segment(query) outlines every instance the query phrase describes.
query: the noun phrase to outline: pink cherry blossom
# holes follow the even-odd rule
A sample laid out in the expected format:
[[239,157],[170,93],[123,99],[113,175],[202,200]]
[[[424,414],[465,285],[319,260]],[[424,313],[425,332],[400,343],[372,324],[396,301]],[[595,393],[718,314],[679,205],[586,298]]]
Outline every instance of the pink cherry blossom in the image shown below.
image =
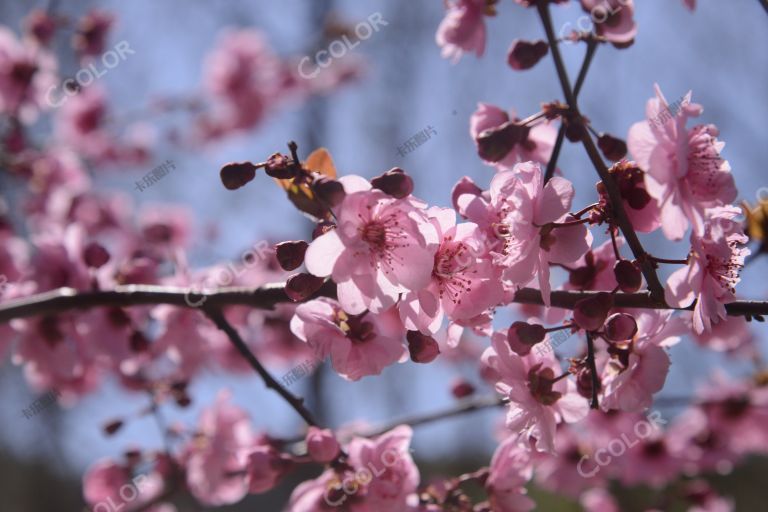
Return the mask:
[[650,407],[653,395],[662,389],[670,366],[670,360],[664,348],[676,344],[680,340],[679,336],[685,333],[685,326],[681,319],[672,317],[672,312],[644,311],[633,313],[639,331],[629,343],[612,343],[608,350],[611,357],[602,374],[603,394],[601,405],[606,410],[617,409],[629,412],[638,412]]
[[29,123],[35,120],[39,111],[48,108],[46,94],[50,89],[55,87],[55,79],[56,63],[53,57],[44,50],[35,45],[22,43],[7,27],[0,26],[0,112],[15,117],[19,117],[24,121]]
[[[528,129],[524,140],[513,145],[507,155],[497,162],[486,162],[500,169],[509,169],[519,162],[533,161],[544,165],[549,161],[557,136],[557,130],[548,122],[540,122]],[[470,118],[470,134],[476,142],[479,135],[485,130],[498,127],[505,123],[518,120],[513,110],[508,114],[498,107],[484,103],[479,103],[475,111]]]
[[374,312],[380,312],[393,306],[401,293],[424,288],[431,280],[435,251],[437,247],[435,230],[422,209],[415,206],[412,198],[396,199],[378,190],[365,190],[371,186],[359,178],[343,180],[347,194],[337,211],[338,227],[316,238],[310,245],[305,256],[306,267],[310,273],[322,277],[331,276],[338,286],[339,301],[345,311],[351,314],[359,314],[368,309]]
[[306,440],[308,453],[312,459],[318,462],[325,463],[329,462],[335,458],[339,453],[340,447],[332,431],[328,429],[320,429],[314,426],[310,426],[307,433]]
[[358,315],[350,315],[343,310],[338,302],[327,298],[319,298],[298,306],[291,322],[291,331],[299,338],[309,344],[318,360],[322,360],[330,356],[334,370],[348,380],[358,380],[364,376],[380,374],[384,368],[399,361],[404,361],[407,356],[407,351],[403,343],[405,331],[396,309],[392,308],[379,314],[365,313]]
[[[566,290],[580,290],[611,291],[615,289],[618,284],[614,274],[613,268],[617,260],[613,246],[612,241],[608,240],[596,248],[587,252],[575,262],[567,266],[569,277],[568,281],[563,285]],[[619,249],[624,245],[624,237],[617,237],[616,244]]]
[[483,223],[490,227],[501,240],[501,247],[495,250],[497,263],[504,267],[504,277],[517,286],[524,286],[536,276],[545,304],[549,305],[550,289],[550,263],[565,264],[575,262],[589,250],[592,242],[592,235],[583,223],[561,227],[555,225],[573,220],[568,214],[575,191],[569,181],[555,176],[544,185],[542,173],[538,164],[528,162],[516,165],[512,170],[499,172],[494,177],[490,186],[490,202],[491,210]]
[[537,449],[541,451],[554,452],[554,438],[557,424],[563,422],[574,422],[582,419],[588,412],[588,402],[576,392],[575,385],[571,380],[555,380],[563,373],[550,351],[542,357],[537,357],[531,354],[522,358],[514,353],[508,343],[506,333],[497,332],[492,335],[492,345],[483,354],[482,361],[495,372],[496,390],[511,400],[506,422],[509,430],[525,439],[535,439]]
[[693,328],[699,334],[711,329],[711,325],[727,317],[724,304],[735,300],[735,286],[740,281],[739,272],[744,264],[744,258],[751,252],[741,245],[748,241],[740,223],[733,219],[739,215],[740,209],[733,207],[721,207],[709,211],[709,218],[705,220],[701,234],[691,233],[691,249],[687,266],[676,271],[669,277],[665,291],[666,302],[672,307],[687,307],[696,301],[693,313]]
[[165,485],[163,476],[157,470],[144,474],[139,473],[129,464],[121,464],[109,459],[101,459],[93,464],[87,471],[83,477],[83,492],[85,500],[94,510],[105,509],[123,510],[127,512],[138,510],[162,510],[146,507],[162,493]]
[[526,494],[525,484],[532,478],[533,468],[530,454],[516,436],[510,436],[498,446],[491,461],[488,477],[485,484],[489,494],[489,501],[491,508],[494,512],[526,512],[535,508],[535,504]]
[[594,24],[596,33],[605,38],[616,46],[622,48],[632,44],[637,32],[637,26],[634,20],[634,0],[581,0],[582,9],[589,13]]
[[729,204],[736,198],[736,190],[728,162],[719,155],[725,144],[717,140],[718,130],[712,125],[699,125],[686,130],[687,118],[700,116],[702,109],[701,105],[691,103],[691,93],[686,94],[679,102],[681,106],[673,112],[657,84],[656,97],[648,101],[646,109],[647,120],[634,124],[630,129],[627,144],[639,166],[647,172],[646,183],[648,193],[659,201],[663,232],[670,240],[681,240],[690,223],[699,234],[703,227],[706,209]]
[[398,308],[407,329],[434,334],[439,328],[445,315],[454,320],[466,320],[476,316],[502,300],[501,289],[498,285],[499,272],[493,265],[487,253],[482,231],[473,223],[456,224],[456,215],[452,209],[433,208],[429,210],[430,220],[437,232],[440,244],[435,254],[431,279],[428,285],[422,289],[409,291],[403,298]]
[[486,29],[484,19],[487,0],[450,0],[447,4],[447,12],[436,33],[437,44],[442,48],[442,56],[456,62],[460,59],[464,52],[473,52],[480,58],[484,53],[486,41]]
[[241,500],[248,492],[248,481],[244,474],[249,452],[256,440],[247,413],[229,402],[229,394],[223,391],[218,396],[215,404],[203,412],[200,418],[197,435],[200,439],[193,439],[184,449],[183,462],[186,472],[187,485],[191,493],[202,503],[212,506],[234,503]]

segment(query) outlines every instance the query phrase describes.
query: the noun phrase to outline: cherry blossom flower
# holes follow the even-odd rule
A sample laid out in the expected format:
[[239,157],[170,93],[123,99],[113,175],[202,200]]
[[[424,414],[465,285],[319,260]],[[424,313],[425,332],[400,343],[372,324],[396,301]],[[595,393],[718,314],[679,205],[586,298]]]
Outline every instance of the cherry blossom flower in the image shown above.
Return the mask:
[[575,385],[572,381],[559,379],[561,371],[550,351],[542,357],[536,357],[531,354],[522,358],[514,353],[508,343],[506,333],[497,332],[492,335],[491,346],[482,355],[483,363],[492,369],[495,373],[497,391],[510,399],[510,406],[506,422],[507,426],[513,433],[518,434],[524,439],[535,439],[538,451],[554,452],[555,429],[558,423],[579,421],[588,413],[588,403],[576,391]]
[[530,453],[520,443],[516,436],[510,436],[502,442],[496,450],[490,464],[489,475],[485,484],[489,494],[490,509],[496,512],[526,512],[535,508],[534,502],[526,494],[525,484],[532,478],[533,468]]
[[676,271],[669,277],[665,290],[665,299],[670,306],[682,308],[687,307],[696,301],[693,313],[693,329],[699,334],[711,329],[713,323],[717,323],[727,316],[724,304],[735,300],[735,287],[740,280],[739,272],[743,266],[745,257],[750,253],[749,249],[740,246],[748,241],[740,223],[733,219],[739,215],[740,209],[733,207],[723,207],[710,210],[709,217],[704,223],[701,234],[691,233],[691,249],[687,266]]
[[409,291],[397,306],[407,329],[433,334],[438,330],[445,315],[454,320],[466,320],[476,316],[501,301],[502,296],[498,281],[500,273],[493,265],[487,253],[482,233],[474,223],[456,224],[456,215],[452,209],[431,208],[429,212],[430,220],[437,231],[440,243],[434,257],[434,264],[430,283],[422,289]]
[[681,318],[673,318],[671,311],[643,311],[633,313],[637,323],[637,333],[633,339],[626,343],[611,343],[608,350],[611,357],[602,374],[603,394],[600,404],[605,409],[617,409],[629,412],[639,412],[651,406],[653,395],[662,389],[670,366],[670,360],[664,348],[676,344],[680,340],[679,336],[686,332],[685,326]]
[[473,52],[480,58],[484,53],[486,41],[486,29],[484,19],[487,8],[487,0],[450,0],[447,4],[447,12],[436,33],[437,44],[442,48],[442,56],[456,62],[460,59],[464,52]]
[[55,86],[56,63],[53,57],[44,50],[34,45],[24,44],[6,27],[0,25],[0,112],[11,116],[18,117],[26,123],[30,123],[36,119],[39,111],[47,108],[46,99],[46,92]]
[[412,198],[396,199],[379,190],[371,190],[369,184],[360,178],[354,176],[342,178],[347,194],[337,211],[338,227],[316,238],[307,249],[305,263],[309,272],[320,277],[331,276],[338,286],[339,301],[346,313],[359,314],[368,309],[374,312],[380,312],[394,306],[400,293],[424,288],[431,280],[435,251],[437,247],[435,230],[422,209],[415,206]]
[[212,506],[234,503],[241,500],[248,492],[248,481],[244,474],[249,452],[254,445],[256,440],[249,418],[244,411],[230,403],[229,393],[221,392],[213,406],[203,411],[199,422],[197,436],[186,446],[182,459],[186,472],[187,485],[191,493],[202,503]]
[[647,172],[646,185],[648,193],[660,202],[662,229],[666,237],[672,240],[680,240],[691,224],[696,232],[701,232],[706,214],[706,209],[729,204],[735,199],[737,193],[729,164],[719,155],[725,143],[717,141],[718,130],[712,125],[699,125],[687,130],[686,125],[688,118],[699,116],[703,110],[700,105],[691,103],[691,91],[683,97],[678,111],[672,112],[658,85],[655,85],[656,97],[648,101],[646,108],[647,120],[634,124],[629,131],[628,146],[640,167]]
[[399,361],[403,362],[407,357],[407,351],[403,344],[405,331],[395,307],[379,314],[367,313],[351,315],[345,312],[336,301],[326,298],[319,298],[297,306],[295,314],[291,321],[291,331],[313,349],[316,359],[322,360],[330,355],[334,370],[348,380],[357,380],[368,375],[378,375],[386,367]]
[[632,44],[637,32],[637,26],[634,20],[634,0],[581,0],[582,9],[589,13],[595,25],[595,30],[598,35],[602,36],[619,48],[623,48]]
[[144,474],[139,474],[133,466],[129,463],[120,464],[110,459],[101,459],[90,466],[83,477],[83,492],[85,500],[94,510],[106,508],[122,509],[127,512],[135,510],[151,510],[159,512],[161,509],[145,508],[163,492],[165,485],[163,476],[157,470]]
[[524,286],[536,276],[545,304],[549,306],[550,290],[550,263],[565,264],[575,262],[589,250],[592,242],[592,235],[584,224],[557,226],[574,219],[568,215],[574,192],[571,182],[555,176],[544,185],[542,173],[538,164],[528,162],[516,165],[512,170],[497,173],[490,184],[490,205],[476,218],[470,213],[470,219],[492,230],[500,239],[501,247],[495,250],[497,264],[504,266],[504,277],[516,286]]
[[[486,161],[489,165],[493,165],[498,169],[509,169],[519,162],[533,161],[544,165],[549,161],[557,136],[557,130],[548,122],[539,122],[533,126],[520,129],[518,134],[511,136],[507,142],[501,141],[500,146],[510,148],[503,157],[496,161]],[[507,113],[498,107],[484,103],[479,103],[475,111],[470,118],[470,134],[478,145],[478,138],[483,131],[500,127],[506,123],[519,120],[514,111]]]

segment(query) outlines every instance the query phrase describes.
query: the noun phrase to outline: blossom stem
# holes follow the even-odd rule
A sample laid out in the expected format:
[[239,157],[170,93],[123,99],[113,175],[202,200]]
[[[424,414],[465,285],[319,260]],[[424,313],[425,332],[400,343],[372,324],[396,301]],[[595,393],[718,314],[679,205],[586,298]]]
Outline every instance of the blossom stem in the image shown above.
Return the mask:
[[587,355],[587,362],[590,369],[592,388],[592,397],[590,405],[591,409],[599,409],[599,399],[598,401],[599,383],[596,365],[594,345],[592,334],[589,332],[586,333],[588,354]]
[[[586,151],[606,188],[616,220],[635,258],[640,262],[642,271],[653,299],[664,305],[664,289],[656,273],[654,265],[646,256],[646,252],[638,238],[624,209],[621,194],[598,150],[591,136],[585,133],[581,140]],[[549,9],[549,2],[538,2],[537,8],[545,30],[561,86],[567,102],[576,119],[581,117],[575,95],[572,90],[566,69],[558,46]]]
[[566,221],[560,223],[554,222],[550,224],[553,228],[558,228],[569,227],[587,223],[591,220],[587,217],[587,218]]
[[543,111],[539,111],[539,112],[528,117],[516,123],[517,125],[521,125],[525,126],[543,117],[544,117],[545,113]]
[[575,213],[571,213],[571,215],[577,218],[581,217],[588,212],[595,208],[599,206],[599,203],[594,203],[589,205]]
[[556,332],[562,330],[570,329],[574,327],[576,325],[573,323],[570,323],[559,326],[552,327],[550,328],[546,328],[545,331],[547,333]]
[[676,264],[687,265],[689,262],[687,258],[685,259],[673,259],[659,258],[654,256],[650,256],[653,261],[657,263],[666,264]]
[[616,237],[615,227],[611,224],[609,227],[609,231],[611,238],[612,246],[614,251],[615,257],[617,261],[621,261],[621,256]]
[[312,414],[304,405],[302,399],[292,394],[275,379],[260,362],[249,348],[236,329],[228,322],[221,309],[209,306],[203,308],[203,311],[214,324],[227,335],[231,342],[244,358],[260,376],[267,387],[277,392],[304,420],[309,426],[316,426],[317,424]]

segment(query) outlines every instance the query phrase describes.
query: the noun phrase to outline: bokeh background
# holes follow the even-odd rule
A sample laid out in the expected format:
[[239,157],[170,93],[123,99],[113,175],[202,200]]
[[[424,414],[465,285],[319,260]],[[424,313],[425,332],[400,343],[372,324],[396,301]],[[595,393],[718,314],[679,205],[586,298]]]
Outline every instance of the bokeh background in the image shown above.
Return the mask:
[[[488,21],[488,47],[482,60],[468,55],[455,65],[441,58],[433,37],[444,12],[441,0],[206,0],[154,0],[106,1],[65,0],[58,4],[58,12],[76,18],[95,6],[115,13],[118,21],[110,40],[126,40],[136,52],[100,80],[109,92],[119,120],[141,114],[152,97],[182,97],[200,90],[203,59],[226,28],[258,27],[279,55],[314,56],[328,16],[353,25],[379,11],[388,24],[342,58],[359,60],[365,69],[360,79],[324,97],[279,107],[255,130],[191,152],[161,141],[151,166],[110,170],[95,177],[100,185],[122,191],[136,202],[180,203],[194,211],[198,234],[217,226],[218,236],[214,242],[201,241],[191,254],[194,265],[238,260],[244,249],[261,240],[277,241],[305,237],[310,227],[269,180],[260,179],[233,193],[221,188],[217,172],[225,161],[261,160],[296,139],[302,156],[321,144],[330,150],[340,172],[373,176],[399,165],[415,178],[416,194],[433,204],[449,205],[451,186],[464,174],[487,186],[493,171],[479,160],[468,132],[469,117],[480,100],[517,111],[522,118],[537,111],[540,103],[562,97],[550,58],[526,72],[515,72],[505,65],[508,46],[513,38],[538,39],[544,35],[535,12],[502,0],[498,16]],[[768,185],[765,121],[768,117],[768,17],[757,0],[702,0],[693,14],[678,0],[638,0],[636,19],[640,29],[635,44],[627,50],[600,47],[580,97],[582,110],[598,129],[625,138],[630,125],[644,117],[645,104],[657,82],[671,102],[693,89],[693,100],[705,106],[702,122],[717,124],[743,200],[753,201],[760,188]],[[7,362],[0,370],[0,511],[82,510],[79,478],[87,466],[100,457],[120,454],[133,444],[160,446],[162,442],[151,419],[131,423],[115,437],[104,437],[99,426],[112,418],[147,405],[143,397],[126,394],[113,385],[67,409],[55,406],[28,420],[20,412],[37,398],[27,388],[18,369]],[[424,367],[409,363],[388,368],[381,377],[350,384],[324,369],[292,386],[334,427],[360,418],[374,424],[410,414],[451,406],[450,382],[460,374],[477,383],[476,370],[438,363]],[[418,428],[413,449],[423,475],[484,464],[495,447],[493,432],[501,419],[500,411],[487,411]],[[301,431],[297,416],[255,377],[234,378],[218,372],[194,383],[192,407],[173,411],[168,420],[195,423],[201,407],[210,403],[221,388],[232,389],[235,402],[250,412],[256,426],[285,437]],[[686,341],[672,349],[673,367],[661,397],[673,398],[658,408],[671,418],[678,410],[674,399],[691,395],[696,385],[717,370],[746,376],[753,367],[699,350]],[[717,480],[719,487],[738,499],[737,510],[763,510],[765,462],[753,460],[747,468]],[[577,188],[576,206],[594,202],[596,176],[580,146],[566,143],[558,165]],[[748,268],[739,292],[746,297],[766,299],[767,257]],[[244,503],[220,510],[279,511],[295,480],[268,496],[250,496]],[[0,1],[0,23],[18,31],[20,20],[41,1]],[[135,189],[135,181],[168,158],[177,166],[166,178],[142,193]],[[683,245],[673,246],[660,236],[643,237],[652,253],[682,258]],[[437,131],[429,141],[403,157],[396,148],[427,126]],[[582,15],[577,3],[553,8],[556,29]],[[581,62],[584,46],[562,45],[573,78]],[[539,510],[580,510],[575,504],[543,496]],[[172,125],[185,119],[168,116],[157,122]],[[754,326],[765,353],[765,329]],[[289,368],[271,368],[277,376]]]

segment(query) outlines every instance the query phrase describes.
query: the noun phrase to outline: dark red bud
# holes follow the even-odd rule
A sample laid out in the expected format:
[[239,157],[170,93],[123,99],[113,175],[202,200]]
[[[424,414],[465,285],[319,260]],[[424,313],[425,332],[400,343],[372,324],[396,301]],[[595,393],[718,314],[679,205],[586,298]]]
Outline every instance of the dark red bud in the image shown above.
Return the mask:
[[102,246],[95,242],[91,242],[84,248],[83,255],[83,259],[87,266],[94,268],[100,268],[110,260],[110,253]]
[[123,420],[117,419],[106,423],[103,427],[105,434],[109,436],[113,435],[121,429],[124,424]]
[[587,129],[580,123],[576,122],[566,123],[565,137],[570,141],[575,143],[579,142],[584,139],[587,135]]
[[430,363],[440,354],[439,345],[431,336],[424,335],[418,331],[408,331],[406,336],[411,360],[417,363]]
[[652,199],[648,192],[643,188],[637,187],[627,194],[622,194],[622,197],[626,200],[630,207],[636,210],[642,210]]
[[616,262],[613,269],[615,277],[621,291],[628,293],[633,293],[639,290],[642,284],[642,272],[637,264],[628,260],[621,260]]
[[520,143],[527,139],[529,131],[527,127],[517,125],[514,121],[509,121],[497,127],[484,130],[479,134],[476,140],[478,145],[478,154],[483,160],[491,162],[497,162],[506,157],[516,144]]
[[471,395],[475,393],[475,387],[470,383],[465,380],[461,379],[453,383],[451,388],[451,392],[454,397],[458,399],[464,398]]
[[609,293],[605,292],[601,292],[593,296],[577,301],[574,307],[574,321],[583,329],[587,331],[595,331],[600,329],[604,324],[610,310],[613,306],[613,296]]
[[623,140],[604,133],[599,136],[598,141],[598,146],[599,148],[607,159],[614,162],[618,162],[626,156],[627,152],[627,145]]
[[283,269],[287,271],[294,270],[303,264],[304,260],[304,256],[308,247],[307,241],[287,241],[276,244],[276,255],[278,262]]
[[265,172],[271,177],[279,179],[289,179],[294,178],[298,174],[299,168],[291,157],[279,153],[275,153],[268,158],[265,168]]
[[514,70],[525,70],[531,68],[549,52],[549,46],[545,41],[541,40],[534,42],[519,40],[514,40],[509,50],[507,62]]
[[326,205],[332,207],[339,205],[343,200],[345,196],[345,192],[341,182],[323,176],[319,176],[313,183],[312,187],[318,199]]
[[534,345],[544,340],[546,333],[544,327],[538,324],[532,324],[522,321],[516,321],[509,328],[507,334],[507,339],[511,349],[519,355],[523,356],[528,354]]
[[242,187],[254,179],[255,177],[256,166],[250,162],[242,162],[240,163],[229,163],[222,167],[220,173],[220,177],[223,184],[228,190],[235,190]]
[[133,352],[143,352],[149,349],[150,343],[144,334],[140,331],[134,331],[129,339],[129,346]]
[[412,193],[414,186],[412,178],[399,168],[393,168],[379,176],[372,179],[370,184],[375,188],[381,190],[387,194],[400,199],[404,198]]
[[[583,398],[591,399],[593,394],[592,392],[593,388],[592,377],[592,373],[590,367],[583,367],[578,372],[576,376],[576,383],[577,391]],[[598,392],[601,387],[600,379],[598,375]]]
[[318,290],[324,284],[324,279],[307,273],[299,273],[293,275],[287,280],[285,288],[286,293],[290,299],[297,302],[307,299]]
[[608,340],[615,342],[623,342],[633,339],[638,330],[637,324],[633,316],[625,313],[615,313],[607,319],[605,327],[605,335]]

